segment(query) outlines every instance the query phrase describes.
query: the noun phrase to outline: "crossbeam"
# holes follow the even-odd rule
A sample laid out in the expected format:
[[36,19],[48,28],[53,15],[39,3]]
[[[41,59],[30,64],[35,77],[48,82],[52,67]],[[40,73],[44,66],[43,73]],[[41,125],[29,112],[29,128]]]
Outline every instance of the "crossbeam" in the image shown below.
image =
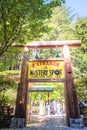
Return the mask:
[[56,47],[61,48],[65,45],[67,45],[71,48],[76,48],[81,46],[81,41],[79,40],[67,40],[65,41],[39,41],[33,42],[29,43],[31,42],[26,43],[26,45],[21,45],[13,44],[12,47],[16,47],[21,48],[27,47],[29,49],[42,48],[55,48]]

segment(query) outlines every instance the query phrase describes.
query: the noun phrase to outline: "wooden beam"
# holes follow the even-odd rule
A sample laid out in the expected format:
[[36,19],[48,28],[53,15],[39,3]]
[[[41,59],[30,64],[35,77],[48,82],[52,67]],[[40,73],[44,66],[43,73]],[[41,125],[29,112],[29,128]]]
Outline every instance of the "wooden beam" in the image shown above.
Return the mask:
[[70,124],[69,119],[72,118],[80,118],[80,113],[78,103],[76,89],[74,84],[74,80],[72,72],[72,68],[71,61],[70,57],[69,48],[66,44],[63,48],[64,57],[65,71],[65,82],[64,83],[65,87],[64,91],[65,89],[65,93],[66,105],[66,112],[68,123],[69,126]]
[[29,90],[29,92],[53,92],[53,90],[48,90],[50,91],[44,90],[38,90],[32,91],[34,90]]
[[60,58],[62,57],[58,58],[53,58],[45,59],[47,58],[43,59],[29,59],[28,62],[34,62],[39,61],[37,62],[44,61],[48,61],[46,62],[51,61],[64,61],[64,58]]
[[39,41],[31,43],[32,44],[28,43],[27,42],[26,47],[30,49],[31,47],[31,49],[36,48],[51,48],[60,47],[60,48],[64,46],[64,45],[68,45],[70,47],[80,47],[81,45],[81,41],[77,40],[74,40],[70,41]]
[[64,82],[65,80],[65,78],[61,78],[59,79],[29,79],[26,81],[31,82]]
[[29,43],[31,42],[26,43],[26,45],[19,45],[13,44],[12,47],[24,48],[27,47],[29,49],[44,48],[57,48],[55,47],[61,48],[65,45],[67,45],[72,48],[80,47],[81,45],[81,41],[79,40],[68,40],[64,41],[39,41],[33,42]]

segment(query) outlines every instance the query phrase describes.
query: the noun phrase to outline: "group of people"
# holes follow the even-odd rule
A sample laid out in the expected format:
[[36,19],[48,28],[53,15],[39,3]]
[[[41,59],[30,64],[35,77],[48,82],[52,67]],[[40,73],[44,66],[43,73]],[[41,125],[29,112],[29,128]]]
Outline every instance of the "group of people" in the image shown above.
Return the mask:
[[48,106],[48,103],[46,106],[46,110],[47,112],[45,113],[48,113],[48,107],[49,109],[49,113],[52,114],[61,114],[65,113],[64,106],[62,102],[55,100],[51,100]]

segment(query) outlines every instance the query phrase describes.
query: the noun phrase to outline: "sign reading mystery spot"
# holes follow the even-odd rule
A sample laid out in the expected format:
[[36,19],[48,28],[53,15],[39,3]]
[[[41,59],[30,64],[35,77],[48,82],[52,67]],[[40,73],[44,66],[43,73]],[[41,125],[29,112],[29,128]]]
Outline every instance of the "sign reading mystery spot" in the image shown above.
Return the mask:
[[28,70],[28,79],[53,79],[64,78],[64,63],[61,59],[60,61],[56,60],[45,60],[47,61],[40,60],[42,61],[29,61]]

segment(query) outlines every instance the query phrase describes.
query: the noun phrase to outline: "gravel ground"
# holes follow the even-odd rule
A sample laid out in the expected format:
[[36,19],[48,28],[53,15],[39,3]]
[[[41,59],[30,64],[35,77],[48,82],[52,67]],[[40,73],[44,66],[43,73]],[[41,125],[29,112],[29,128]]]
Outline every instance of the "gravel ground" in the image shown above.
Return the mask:
[[0,129],[1,130],[87,130],[87,127],[79,129],[78,128],[74,129],[76,128],[70,128],[66,126],[59,126],[59,127],[54,125],[50,125],[48,126],[44,126],[46,127],[40,126],[41,127],[37,126],[33,126],[24,128],[16,129],[18,128],[14,129]]
[[87,127],[81,128],[77,129],[79,128],[71,128],[67,126],[66,125],[66,121],[64,116],[59,116],[61,117],[57,116],[38,116],[40,117],[36,116],[32,116],[30,120],[29,126],[28,124],[26,128],[22,128],[18,129],[19,128],[9,129],[0,129],[1,130],[87,130]]

